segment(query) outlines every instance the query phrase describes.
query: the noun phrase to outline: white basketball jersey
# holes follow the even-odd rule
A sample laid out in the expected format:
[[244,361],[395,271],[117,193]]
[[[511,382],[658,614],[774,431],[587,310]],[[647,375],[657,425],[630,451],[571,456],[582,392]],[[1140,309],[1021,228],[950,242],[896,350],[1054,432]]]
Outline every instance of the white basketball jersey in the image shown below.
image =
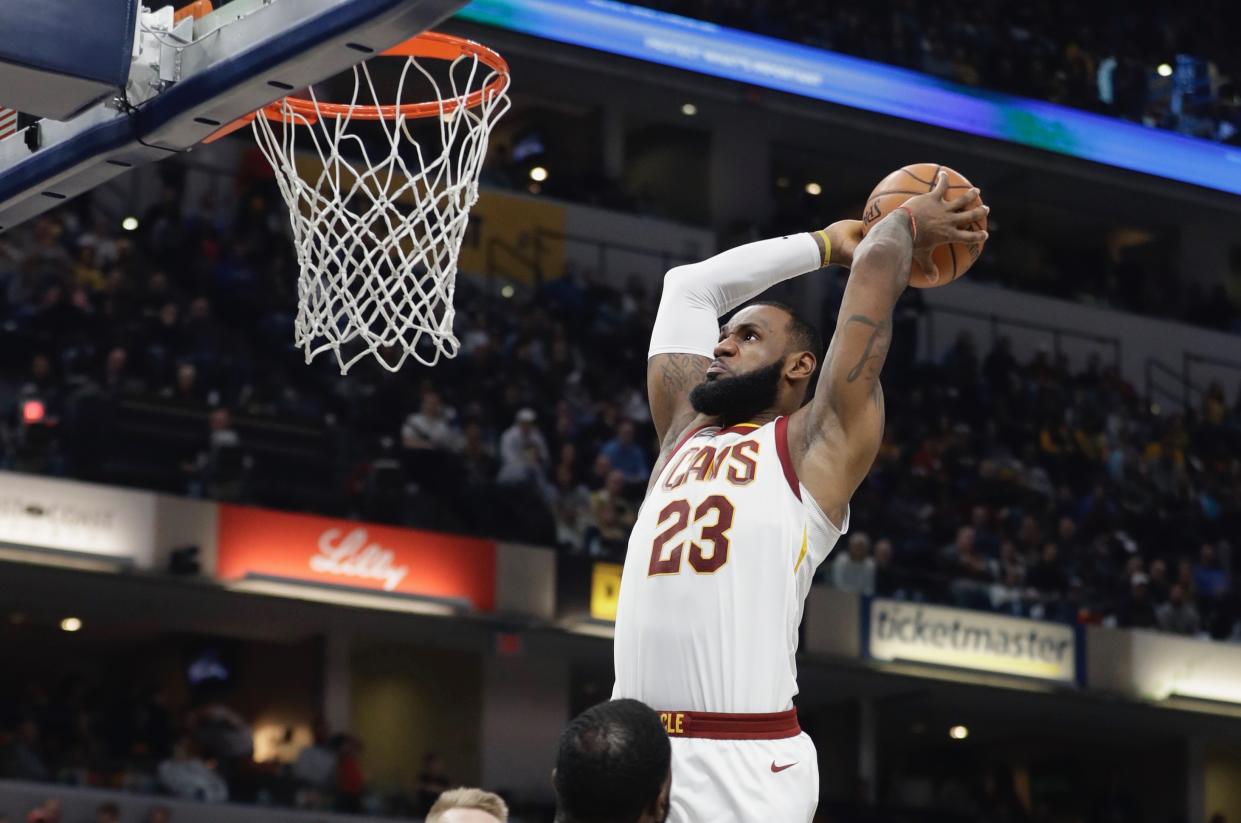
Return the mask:
[[619,596],[614,648],[616,681],[613,698],[637,698],[658,710],[751,713],[787,711],[797,690],[795,656],[803,607],[816,567],[825,559],[841,535],[797,479],[787,450],[787,417],[760,426],[707,427],[691,434],[670,456],[644,502],[630,537]]

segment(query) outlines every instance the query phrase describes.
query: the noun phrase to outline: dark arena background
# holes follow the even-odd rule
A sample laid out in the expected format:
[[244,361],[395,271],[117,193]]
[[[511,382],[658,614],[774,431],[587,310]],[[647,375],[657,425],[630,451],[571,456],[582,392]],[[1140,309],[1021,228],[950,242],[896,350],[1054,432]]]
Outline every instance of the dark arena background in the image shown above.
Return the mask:
[[[1112,2],[824,3],[807,0],[476,0],[442,9],[436,30],[483,42],[509,61],[512,107],[492,130],[450,294],[457,355],[389,370],[380,355],[341,369],[296,347],[299,263],[279,180],[247,127],[202,145],[214,122],[173,151],[126,138],[143,159],[60,192],[77,160],[5,189],[26,159],[52,157],[75,118],[118,117],[136,127],[191,81],[148,80],[161,94],[138,103],[140,60],[74,110],[38,112],[51,80],[0,76],[1,213],[0,284],[0,821],[7,823],[311,823],[423,819],[442,791],[464,784],[500,794],[513,821],[551,822],[557,813],[551,773],[566,723],[613,693],[613,627],[625,549],[659,448],[646,399],[647,346],[666,271],[744,243],[862,218],[872,188],[895,168],[927,161],[966,175],[991,208],[988,239],[970,272],[944,288],[908,289],[897,305],[883,381],[888,417],[877,461],[853,497],[849,531],[815,573],[798,636],[799,720],[819,751],[818,821],[834,823],[1241,823],[1241,471],[1241,4],[1213,1],[1152,7]],[[831,266],[772,290],[830,335],[850,272]],[[130,23],[137,4],[107,0],[90,12]],[[170,54],[151,7],[136,36]],[[0,34],[0,67],[16,64],[21,44]],[[216,2],[217,14],[295,0]],[[65,20],[92,3],[41,0]],[[316,77],[316,94],[348,94],[341,82]]]

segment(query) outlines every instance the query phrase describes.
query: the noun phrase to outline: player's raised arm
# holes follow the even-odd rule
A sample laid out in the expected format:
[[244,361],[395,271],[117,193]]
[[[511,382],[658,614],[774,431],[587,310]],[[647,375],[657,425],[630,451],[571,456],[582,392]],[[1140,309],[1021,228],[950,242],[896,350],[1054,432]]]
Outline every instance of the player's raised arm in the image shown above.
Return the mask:
[[982,243],[987,233],[965,228],[986,215],[986,206],[967,209],[978,193],[974,188],[952,201],[946,200],[947,176],[941,173],[930,193],[914,197],[874,226],[857,247],[836,326],[811,404],[798,412],[790,422],[789,439],[799,476],[824,510],[838,523],[850,498],[871,467],[881,441],[884,422],[884,400],[879,378],[891,341],[893,308],[909,281],[911,263],[915,258],[928,274],[936,270],[930,254],[935,247],[947,242]]
[[648,398],[653,420],[662,448],[675,441],[698,416],[688,399],[692,388],[703,381],[719,338],[719,317],[779,282],[823,266],[826,262],[847,264],[846,253],[853,247],[842,237],[839,243],[832,239],[831,261],[824,261],[824,251],[830,245],[810,234],[799,234],[745,244],[698,263],[675,267],[667,272],[650,344],[647,376]]

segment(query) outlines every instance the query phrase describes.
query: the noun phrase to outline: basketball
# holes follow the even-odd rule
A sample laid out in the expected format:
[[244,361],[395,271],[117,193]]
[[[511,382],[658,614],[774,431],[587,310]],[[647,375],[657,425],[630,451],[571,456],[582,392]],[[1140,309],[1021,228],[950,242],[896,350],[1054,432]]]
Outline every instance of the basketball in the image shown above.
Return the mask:
[[[870,194],[862,218],[864,235],[876,223],[911,197],[929,192],[933,188],[936,176],[941,170],[948,174],[948,198],[952,199],[972,187],[970,181],[953,169],[935,163],[920,163],[906,166],[894,171],[881,180]],[[915,261],[912,266],[910,285],[919,288],[931,288],[947,285],[966,273],[981,254],[983,244],[950,243],[939,246],[933,252],[933,258],[939,269],[938,279],[932,281]],[[968,228],[975,230],[986,230],[988,221],[985,217]],[[967,208],[975,208],[981,201],[979,197]]]

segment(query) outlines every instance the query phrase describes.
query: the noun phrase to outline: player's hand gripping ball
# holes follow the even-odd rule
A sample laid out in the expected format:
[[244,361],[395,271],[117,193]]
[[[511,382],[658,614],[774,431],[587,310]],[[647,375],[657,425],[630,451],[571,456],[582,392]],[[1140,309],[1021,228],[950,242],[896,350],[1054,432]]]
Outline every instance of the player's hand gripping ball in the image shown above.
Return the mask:
[[969,181],[953,169],[936,164],[922,163],[903,167],[886,176],[869,195],[863,217],[863,234],[890,212],[914,197],[931,193],[941,172],[946,175],[946,189],[942,192],[943,205],[959,218],[950,218],[951,225],[941,225],[939,218],[947,215],[934,214],[935,225],[928,219],[919,222],[909,285],[920,288],[928,288],[946,285],[964,274],[980,256],[986,236],[988,210]]

